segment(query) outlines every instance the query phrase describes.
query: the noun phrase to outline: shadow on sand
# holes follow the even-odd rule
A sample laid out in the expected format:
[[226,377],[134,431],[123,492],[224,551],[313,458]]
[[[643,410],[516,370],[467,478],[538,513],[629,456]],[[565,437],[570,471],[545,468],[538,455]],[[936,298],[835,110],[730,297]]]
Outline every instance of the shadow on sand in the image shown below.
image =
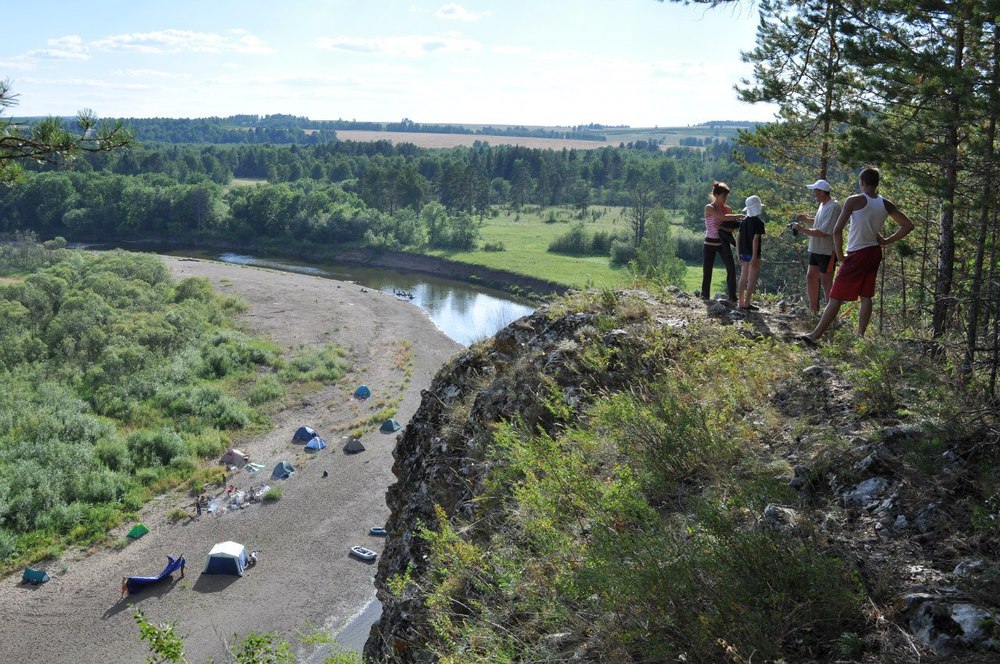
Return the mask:
[[181,580],[179,577],[170,576],[160,582],[146,587],[142,590],[138,592],[129,594],[124,598],[120,600],[106,610],[102,617],[106,619],[128,609],[137,608],[145,601],[161,597],[172,590],[177,583]]

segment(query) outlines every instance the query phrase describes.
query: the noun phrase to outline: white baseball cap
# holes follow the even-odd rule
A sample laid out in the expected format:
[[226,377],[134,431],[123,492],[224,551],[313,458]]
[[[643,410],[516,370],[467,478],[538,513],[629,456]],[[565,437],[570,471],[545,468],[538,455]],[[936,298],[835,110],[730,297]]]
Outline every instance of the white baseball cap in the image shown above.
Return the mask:
[[760,198],[756,195],[752,195],[746,199],[745,203],[746,207],[744,209],[748,216],[759,216],[762,211],[762,204]]
[[814,184],[810,185],[806,185],[807,188],[813,190],[818,189],[826,192],[830,192],[832,188],[828,182],[824,179],[818,179]]

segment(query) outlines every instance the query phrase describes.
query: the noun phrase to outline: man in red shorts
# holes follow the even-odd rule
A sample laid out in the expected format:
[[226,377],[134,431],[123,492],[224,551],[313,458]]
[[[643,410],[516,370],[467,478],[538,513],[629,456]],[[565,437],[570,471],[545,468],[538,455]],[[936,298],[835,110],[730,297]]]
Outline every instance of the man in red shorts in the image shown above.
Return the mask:
[[[828,303],[815,329],[807,335],[800,337],[806,344],[814,345],[838,315],[842,302],[861,299],[858,324],[858,336],[864,336],[872,314],[872,298],[875,292],[876,279],[882,256],[882,247],[887,246],[903,238],[913,230],[914,226],[910,219],[891,202],[877,193],[881,174],[876,168],[867,167],[860,173],[859,182],[860,193],[847,198],[833,231],[834,249],[841,267],[835,278]],[[899,229],[886,239],[880,235],[885,222],[890,217],[899,225]],[[843,230],[850,220],[846,259],[843,250]]]

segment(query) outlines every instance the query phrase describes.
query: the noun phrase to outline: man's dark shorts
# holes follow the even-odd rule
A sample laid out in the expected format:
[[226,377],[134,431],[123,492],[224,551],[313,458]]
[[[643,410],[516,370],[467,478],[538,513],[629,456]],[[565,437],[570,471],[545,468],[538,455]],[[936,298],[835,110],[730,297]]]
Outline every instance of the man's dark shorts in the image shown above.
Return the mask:
[[835,270],[837,262],[836,255],[825,255],[809,252],[809,265],[818,267],[819,271],[824,274],[828,273],[828,272],[832,274]]

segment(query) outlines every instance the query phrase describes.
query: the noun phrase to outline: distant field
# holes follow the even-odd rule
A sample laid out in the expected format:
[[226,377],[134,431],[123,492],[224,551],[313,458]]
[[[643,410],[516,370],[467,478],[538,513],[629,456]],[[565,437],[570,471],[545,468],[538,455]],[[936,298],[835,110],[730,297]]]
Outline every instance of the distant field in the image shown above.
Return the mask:
[[440,134],[417,132],[401,132],[346,130],[336,130],[337,138],[344,141],[369,142],[384,140],[394,143],[410,143],[423,148],[433,148],[470,147],[477,141],[486,142],[492,145],[517,145],[531,148],[560,150],[564,148],[587,149],[595,149],[608,146],[606,142],[568,139],[558,139],[506,136],[494,136],[467,134]]
[[[731,139],[737,137],[736,127],[695,127],[636,128],[611,129],[599,131],[608,138],[603,141],[588,141],[584,140],[465,134],[347,130],[337,130],[337,136],[340,140],[362,142],[384,140],[394,143],[411,143],[419,147],[432,148],[470,147],[477,141],[486,142],[492,145],[518,145],[531,148],[560,150],[564,148],[593,149],[639,141],[661,141],[661,149],[679,146],[682,139],[689,137],[723,139]],[[473,130],[479,126],[468,126]]]

